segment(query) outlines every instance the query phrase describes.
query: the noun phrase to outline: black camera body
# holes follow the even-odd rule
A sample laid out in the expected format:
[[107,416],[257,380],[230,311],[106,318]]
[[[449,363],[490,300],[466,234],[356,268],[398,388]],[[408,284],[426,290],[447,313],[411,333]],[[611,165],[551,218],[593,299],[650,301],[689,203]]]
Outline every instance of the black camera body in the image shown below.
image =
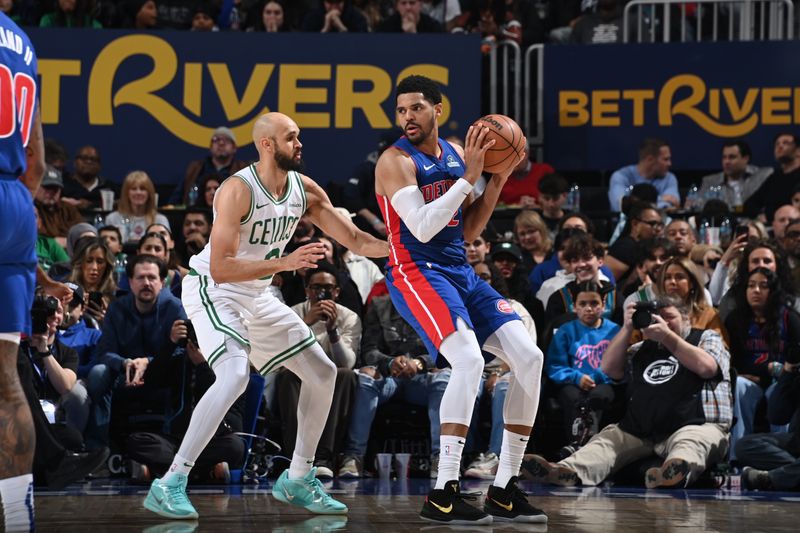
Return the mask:
[[199,346],[195,330],[192,323],[189,319],[185,319],[183,322],[187,329],[187,336],[178,340],[177,345],[180,347],[185,348],[190,340],[195,346]]
[[35,297],[31,310],[32,326],[32,334],[43,334],[48,332],[47,320],[55,314],[58,308],[58,300],[51,296],[39,295]]
[[332,298],[332,294],[330,290],[328,289],[319,289],[321,290],[317,291],[316,296],[318,301],[327,300],[331,300]]
[[642,329],[648,327],[654,322],[652,315],[658,311],[658,303],[651,301],[641,301],[635,303],[635,310],[632,316],[632,324],[637,329]]

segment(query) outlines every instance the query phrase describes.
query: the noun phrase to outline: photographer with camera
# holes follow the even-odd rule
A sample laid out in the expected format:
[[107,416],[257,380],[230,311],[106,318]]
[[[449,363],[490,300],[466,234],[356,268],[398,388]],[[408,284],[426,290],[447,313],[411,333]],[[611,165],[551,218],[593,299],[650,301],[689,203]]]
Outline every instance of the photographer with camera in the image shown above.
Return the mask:
[[[111,396],[115,395],[115,412],[127,413],[138,408],[135,404],[155,401],[150,387],[143,392],[139,391],[146,383],[145,372],[152,358],[162,353],[171,354],[175,352],[179,340],[187,335],[185,312],[180,301],[167,290],[163,290],[168,266],[162,261],[153,255],[139,255],[127,264],[127,271],[131,288],[130,293],[112,302],[109,306],[103,322],[103,334],[97,347],[98,364],[90,370],[87,380],[87,387],[95,406],[86,433],[87,446],[92,447],[108,445],[109,437],[108,430],[111,412]],[[156,405],[157,410],[166,406]]]
[[[660,466],[647,469],[644,481],[647,488],[683,488],[696,481],[708,466],[724,459],[728,445],[728,434],[732,417],[732,398],[730,378],[730,355],[717,331],[693,329],[691,322],[689,304],[673,296],[662,296],[654,302],[627,305],[623,327],[610,343],[602,359],[601,370],[614,381],[628,381],[627,395],[629,399],[626,412],[620,423],[608,425],[573,455],[555,464],[537,455],[527,456],[522,469],[528,478],[560,485],[597,485],[627,465],[655,454],[663,460]],[[635,329],[640,329],[645,340],[629,347],[628,340]]]
[[[320,261],[316,269],[309,270],[305,277],[306,301],[293,306],[292,310],[300,316],[313,332],[317,341],[327,356],[336,364],[337,373],[331,408],[315,454],[315,463],[318,477],[333,477],[335,457],[341,450],[348,425],[349,415],[358,380],[357,375],[353,370],[359,350],[362,331],[361,321],[357,314],[336,302],[340,293],[339,273],[331,263]],[[297,427],[297,407],[300,390],[300,379],[288,369],[281,369],[277,379],[277,398],[282,424],[283,451],[285,456],[292,457]]]

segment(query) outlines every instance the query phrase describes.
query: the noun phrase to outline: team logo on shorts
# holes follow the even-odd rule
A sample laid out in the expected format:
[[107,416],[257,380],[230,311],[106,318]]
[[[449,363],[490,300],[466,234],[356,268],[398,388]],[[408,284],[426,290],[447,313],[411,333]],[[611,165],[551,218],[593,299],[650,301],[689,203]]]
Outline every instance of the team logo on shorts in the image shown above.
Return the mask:
[[514,312],[510,304],[506,300],[502,299],[496,302],[496,307],[499,312],[507,314],[510,314]]

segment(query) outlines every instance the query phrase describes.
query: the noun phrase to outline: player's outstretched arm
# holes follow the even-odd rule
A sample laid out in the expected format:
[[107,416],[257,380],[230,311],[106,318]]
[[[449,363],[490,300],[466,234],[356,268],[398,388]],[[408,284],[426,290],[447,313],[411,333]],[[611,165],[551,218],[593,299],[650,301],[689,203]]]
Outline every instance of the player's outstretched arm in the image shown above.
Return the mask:
[[30,134],[28,144],[26,148],[27,167],[25,173],[19,178],[34,197],[39,187],[46,169],[44,150],[42,127],[39,106],[37,102],[37,108],[34,117],[33,125]]
[[251,193],[247,185],[239,178],[231,178],[220,187],[215,195],[214,204],[216,215],[210,238],[211,246],[210,266],[211,276],[216,283],[230,283],[256,280],[279,272],[293,270],[303,267],[316,268],[316,261],[324,256],[324,246],[320,243],[309,244],[299,248],[287,256],[265,260],[249,260],[236,257],[239,246],[239,230],[240,222],[248,213],[251,200]]
[[302,177],[307,196],[308,214],[314,224],[354,253],[368,257],[386,257],[389,252],[388,242],[380,240],[356,227],[351,220],[335,209],[325,191],[313,180],[303,175]]

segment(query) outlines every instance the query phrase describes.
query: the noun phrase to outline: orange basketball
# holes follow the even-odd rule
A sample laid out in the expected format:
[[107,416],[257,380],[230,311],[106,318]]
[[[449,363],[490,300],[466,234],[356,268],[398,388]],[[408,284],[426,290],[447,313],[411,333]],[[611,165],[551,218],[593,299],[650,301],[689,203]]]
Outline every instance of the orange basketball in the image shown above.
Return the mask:
[[486,152],[484,163],[484,172],[491,173],[501,173],[505,171],[511,166],[516,165],[525,152],[527,140],[519,125],[514,120],[507,116],[498,114],[491,114],[480,118],[473,125],[478,126],[485,126],[490,129],[485,140],[495,139],[495,144]]

